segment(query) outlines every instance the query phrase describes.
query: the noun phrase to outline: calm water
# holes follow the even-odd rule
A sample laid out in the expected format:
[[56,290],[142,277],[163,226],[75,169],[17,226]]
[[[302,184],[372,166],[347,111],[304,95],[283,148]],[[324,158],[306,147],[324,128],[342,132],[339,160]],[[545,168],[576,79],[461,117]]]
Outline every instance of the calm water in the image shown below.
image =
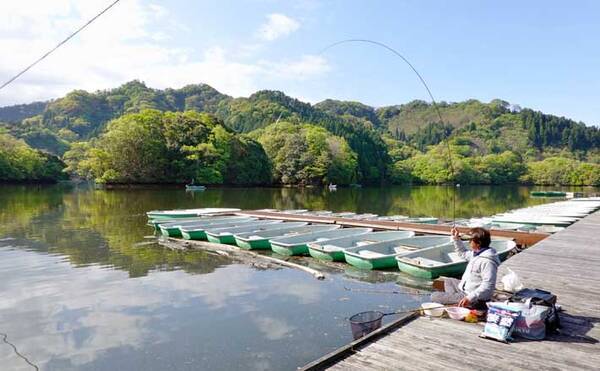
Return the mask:
[[[19,350],[43,370],[99,370],[294,369],[350,341],[351,335],[345,318],[364,310],[391,310],[416,307],[422,297],[415,295],[397,295],[350,292],[344,287],[404,290],[408,294],[427,284],[396,273],[371,274],[322,266],[307,258],[302,262],[327,272],[327,279],[319,282],[307,273],[288,268],[268,269],[234,263],[225,257],[199,252],[169,251],[157,245],[146,222],[145,212],[152,209],[203,207],[276,208],[300,208],[442,217],[452,217],[451,187],[402,187],[346,189],[336,191],[285,189],[210,189],[203,193],[187,194],[179,189],[95,190],[89,187],[55,186],[0,186],[0,280],[3,286],[0,301],[0,329]],[[463,187],[458,190],[457,217],[486,215],[545,201],[528,198],[529,189],[521,187]],[[5,344],[0,343],[0,370],[32,369]]]

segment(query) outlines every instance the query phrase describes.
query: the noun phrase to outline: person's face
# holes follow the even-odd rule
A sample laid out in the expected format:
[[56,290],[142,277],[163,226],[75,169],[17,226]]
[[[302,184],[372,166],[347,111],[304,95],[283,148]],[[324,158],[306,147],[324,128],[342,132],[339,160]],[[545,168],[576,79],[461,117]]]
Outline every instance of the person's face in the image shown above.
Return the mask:
[[480,247],[481,246],[472,239],[468,242],[470,243],[470,248],[473,250],[478,250]]

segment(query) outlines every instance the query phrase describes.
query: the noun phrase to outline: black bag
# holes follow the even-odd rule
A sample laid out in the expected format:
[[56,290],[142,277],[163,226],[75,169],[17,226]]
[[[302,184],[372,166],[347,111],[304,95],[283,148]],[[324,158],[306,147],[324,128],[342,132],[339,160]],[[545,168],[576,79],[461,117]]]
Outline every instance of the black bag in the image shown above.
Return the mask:
[[550,308],[545,320],[545,324],[547,333],[552,333],[557,331],[561,327],[560,320],[556,306],[557,296],[547,291],[539,289],[533,289],[525,288],[515,293],[510,300],[514,302],[525,302],[530,299],[532,304],[546,306]]

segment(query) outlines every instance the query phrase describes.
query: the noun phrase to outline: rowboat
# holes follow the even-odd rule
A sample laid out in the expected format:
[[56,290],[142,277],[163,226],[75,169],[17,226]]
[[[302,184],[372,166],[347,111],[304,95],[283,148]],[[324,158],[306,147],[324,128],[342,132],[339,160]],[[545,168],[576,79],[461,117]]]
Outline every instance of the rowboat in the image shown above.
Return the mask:
[[365,213],[363,214],[357,214],[353,216],[350,217],[350,219],[362,220],[373,219],[377,218],[379,216],[376,214],[369,213]]
[[360,269],[377,269],[392,268],[398,266],[395,259],[398,255],[417,250],[442,245],[451,242],[451,237],[447,236],[417,236],[404,239],[378,243],[374,244],[347,249],[344,252],[346,262]]
[[549,225],[545,225],[541,226],[537,226],[539,227],[535,228],[535,232],[548,233],[555,233],[561,231],[565,229],[565,227],[561,227]]
[[334,213],[330,216],[336,217],[343,218],[350,218],[356,215],[356,213],[352,212],[339,212],[338,213]]
[[335,230],[341,227],[338,225],[322,225],[318,224],[308,225],[304,222],[288,222],[283,224],[282,228],[268,231],[263,231],[256,233],[252,232],[240,233],[234,235],[237,246],[243,249],[271,249],[271,240],[273,239],[286,237],[309,233],[312,233]]
[[384,232],[371,232],[360,235],[339,238],[328,240],[324,242],[316,242],[308,244],[309,254],[313,257],[317,259],[329,261],[345,261],[344,250],[347,249],[382,242],[404,239],[415,236],[413,231],[386,231]]
[[[172,219],[149,219],[147,223],[147,225],[152,226],[156,231],[160,230],[159,226],[162,224],[168,223],[172,223],[176,222]],[[199,222],[207,219],[207,217],[192,217],[190,218],[181,218],[176,220],[179,221],[183,221],[187,222],[190,221],[195,222]]]
[[241,216],[229,216],[227,217],[215,217],[193,218],[187,218],[175,221],[168,219],[160,220],[154,227],[165,236],[170,237],[182,237],[180,227],[188,227],[200,225],[207,225],[232,222],[239,222],[256,220],[256,218]]
[[446,225],[454,225],[472,228],[479,227],[488,229],[505,230],[524,230],[535,229],[535,226],[527,224],[512,223],[496,222],[489,218],[473,218],[468,220],[458,220],[452,223],[446,223]]
[[216,228],[207,228],[205,231],[207,238],[209,242],[225,244],[236,244],[234,234],[237,233],[265,231],[282,224],[283,220],[260,220],[262,221],[257,221],[246,223],[242,225],[232,227]]
[[170,219],[186,218],[193,217],[197,217],[203,215],[212,215],[232,213],[241,211],[240,209],[234,208],[200,208],[198,209],[191,209],[169,210],[158,210],[150,211],[146,213],[148,218],[155,219],[163,218]]
[[363,234],[373,231],[371,228],[347,228],[345,229],[340,229],[302,234],[294,236],[276,238],[271,240],[271,247],[273,251],[281,255],[304,255],[308,254],[308,243],[320,242],[332,239]]
[[567,193],[566,192],[558,191],[534,191],[530,193],[531,196],[538,197],[566,197]]
[[428,224],[438,224],[438,218],[430,217],[416,217],[414,218],[408,218],[401,221],[404,222],[409,223]]
[[256,218],[249,218],[247,219],[220,223],[212,224],[199,224],[189,225],[184,227],[180,227],[181,234],[184,239],[197,240],[207,240],[206,230],[209,229],[232,227],[242,226],[246,223],[257,222]]
[[293,214],[303,214],[308,212],[308,210],[306,209],[285,209],[287,210],[283,210],[282,213]]
[[438,224],[438,218],[430,217],[412,217],[401,215],[393,215],[391,216],[383,216],[376,218],[376,220],[387,221],[392,221],[408,223],[432,224]]
[[186,192],[187,191],[193,192],[196,191],[202,191],[206,190],[206,186],[200,185],[185,185]]
[[[453,243],[448,243],[443,245],[429,248],[401,255],[396,258],[398,267],[401,271],[414,276],[432,279],[441,276],[460,276],[464,271],[467,265],[467,261],[459,257],[455,251]],[[496,250],[500,260],[505,260],[508,255],[516,246],[515,242],[510,240],[492,240],[490,246]]]
[[497,216],[493,217],[493,222],[515,223],[522,224],[547,225],[566,226],[572,224],[579,219],[573,218],[558,217],[535,215],[530,215],[513,215]]

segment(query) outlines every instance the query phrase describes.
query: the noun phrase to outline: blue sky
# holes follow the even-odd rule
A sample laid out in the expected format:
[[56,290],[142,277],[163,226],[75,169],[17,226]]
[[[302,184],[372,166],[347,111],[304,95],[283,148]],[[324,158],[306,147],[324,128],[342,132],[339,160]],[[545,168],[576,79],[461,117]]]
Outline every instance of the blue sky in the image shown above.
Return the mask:
[[[56,97],[76,88],[91,90],[111,88],[136,77],[155,88],[179,87],[189,83],[205,82],[232,96],[246,96],[259,89],[277,89],[305,101],[316,102],[326,98],[360,101],[375,106],[403,103],[415,99],[429,100],[417,78],[401,60],[385,50],[367,44],[344,44],[320,53],[325,46],[342,39],[365,38],[382,42],[404,54],[424,76],[437,100],[456,101],[472,98],[487,101],[498,97],[515,104],[565,116],[591,124],[599,124],[600,66],[600,1],[514,1],[493,2],[471,1],[286,1],[260,0],[216,1],[164,1],[122,0],[118,5],[71,43],[67,45],[10,88],[0,92],[0,105]],[[0,4],[0,50],[7,54],[0,59],[0,77],[3,81],[111,1],[91,0],[83,4],[74,0],[37,1],[23,0],[15,4]]]

